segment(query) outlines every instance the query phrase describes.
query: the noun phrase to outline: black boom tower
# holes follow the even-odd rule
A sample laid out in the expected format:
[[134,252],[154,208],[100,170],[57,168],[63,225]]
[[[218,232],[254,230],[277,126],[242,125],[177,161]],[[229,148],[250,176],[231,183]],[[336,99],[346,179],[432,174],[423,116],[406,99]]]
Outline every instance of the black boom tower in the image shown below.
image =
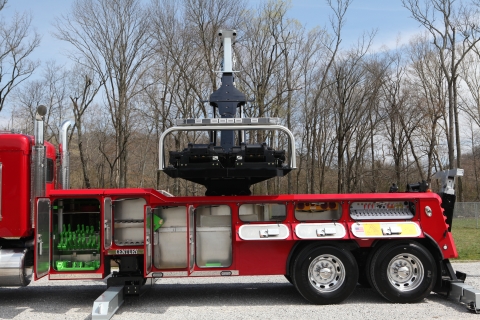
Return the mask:
[[[295,168],[295,148],[292,134],[288,129],[278,124],[279,120],[275,118],[242,118],[242,108],[246,103],[246,96],[235,87],[232,54],[232,47],[236,34],[234,30],[224,30],[219,33],[223,41],[223,55],[221,87],[210,95],[209,102],[213,109],[213,114],[220,116],[209,119],[177,119],[177,127],[167,130],[162,136],[160,146],[160,169],[172,178],[182,178],[203,185],[207,188],[206,195],[251,195],[250,186],[254,184],[274,177],[283,176]],[[169,164],[164,163],[163,146],[162,142],[166,134],[172,131],[209,131],[209,144],[190,144],[181,151],[169,151]],[[287,134],[290,141],[289,154],[290,160],[287,164],[285,150],[275,150],[264,142],[254,143],[246,143],[244,135],[245,130],[280,130]],[[220,133],[220,144],[217,143],[217,133]]]

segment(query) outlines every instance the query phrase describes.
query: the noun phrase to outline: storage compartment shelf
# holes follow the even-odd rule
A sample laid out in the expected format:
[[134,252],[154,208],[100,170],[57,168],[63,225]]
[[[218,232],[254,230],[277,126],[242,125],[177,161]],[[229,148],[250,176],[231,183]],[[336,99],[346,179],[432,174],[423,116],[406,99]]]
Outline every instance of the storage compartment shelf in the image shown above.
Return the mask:
[[65,255],[86,254],[91,254],[96,255],[100,251],[96,249],[74,249],[72,250],[57,250],[56,252],[61,255]]
[[97,211],[64,211],[63,214],[98,214],[101,212]]
[[64,272],[71,271],[94,271],[100,268],[100,261],[98,260],[86,261],[87,262],[80,261],[58,260],[55,263],[55,269],[58,271]]
[[121,247],[128,246],[144,246],[144,207],[146,203],[145,199],[141,198],[130,198],[128,199],[119,199],[115,201],[113,209],[114,223],[114,229],[113,236],[114,244]]
[[197,266],[201,268],[230,267],[232,261],[232,240],[231,217],[231,211],[230,207],[223,205],[217,206],[203,206],[197,208],[196,217],[196,239],[195,258]]
[[186,268],[188,265],[188,257],[187,214],[186,207],[181,207],[171,207],[165,208],[161,207],[154,209],[154,216],[161,217],[163,222],[162,226],[156,229],[154,233],[153,248],[154,264],[157,269],[175,269]]
[[186,232],[187,231],[187,227],[163,227],[159,229],[158,228],[157,232],[162,233],[182,232]]
[[55,271],[62,272],[95,271],[100,269],[101,261],[100,249],[101,249],[100,213],[99,209],[100,203],[99,199],[87,198],[67,198],[54,200],[52,211],[53,215],[53,239],[52,266]]

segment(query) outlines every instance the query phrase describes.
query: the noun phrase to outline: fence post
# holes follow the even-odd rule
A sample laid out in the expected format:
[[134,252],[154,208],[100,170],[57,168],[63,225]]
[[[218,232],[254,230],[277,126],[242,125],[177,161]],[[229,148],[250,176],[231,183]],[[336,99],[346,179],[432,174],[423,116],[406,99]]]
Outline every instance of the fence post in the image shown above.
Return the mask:
[[478,230],[479,226],[479,212],[478,214],[477,204],[479,203],[475,202],[475,209],[476,223],[476,227]]

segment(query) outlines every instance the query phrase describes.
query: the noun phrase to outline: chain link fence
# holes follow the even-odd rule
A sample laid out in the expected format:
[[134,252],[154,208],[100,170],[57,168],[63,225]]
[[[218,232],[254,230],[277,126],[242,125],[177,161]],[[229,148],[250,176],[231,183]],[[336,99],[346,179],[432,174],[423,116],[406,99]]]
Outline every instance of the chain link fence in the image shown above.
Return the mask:
[[480,202],[456,202],[453,217],[453,226],[456,226],[466,228],[479,228]]

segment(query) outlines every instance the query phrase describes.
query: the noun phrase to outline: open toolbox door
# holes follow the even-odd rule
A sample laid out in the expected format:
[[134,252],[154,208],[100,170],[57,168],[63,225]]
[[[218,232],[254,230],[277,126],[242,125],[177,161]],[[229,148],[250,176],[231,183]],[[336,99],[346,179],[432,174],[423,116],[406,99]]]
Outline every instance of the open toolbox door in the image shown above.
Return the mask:
[[195,208],[193,206],[189,206],[188,209],[188,236],[189,250],[188,257],[189,271],[190,275],[194,270],[195,262]]
[[38,279],[48,275],[50,268],[50,249],[51,245],[50,241],[51,227],[51,216],[50,212],[51,206],[50,200],[46,198],[39,198],[36,204],[35,227],[35,255],[34,260],[35,278]]
[[144,219],[144,275],[147,276],[151,273],[153,257],[152,254],[153,250],[152,245],[154,232],[153,234],[154,223],[153,218],[153,214],[152,210],[150,206],[145,206]]
[[111,198],[107,197],[104,200],[103,210],[104,210],[103,214],[105,215],[103,216],[104,222],[104,249],[107,250],[112,246],[112,238],[113,240],[112,232],[113,228],[112,221],[112,202]]

